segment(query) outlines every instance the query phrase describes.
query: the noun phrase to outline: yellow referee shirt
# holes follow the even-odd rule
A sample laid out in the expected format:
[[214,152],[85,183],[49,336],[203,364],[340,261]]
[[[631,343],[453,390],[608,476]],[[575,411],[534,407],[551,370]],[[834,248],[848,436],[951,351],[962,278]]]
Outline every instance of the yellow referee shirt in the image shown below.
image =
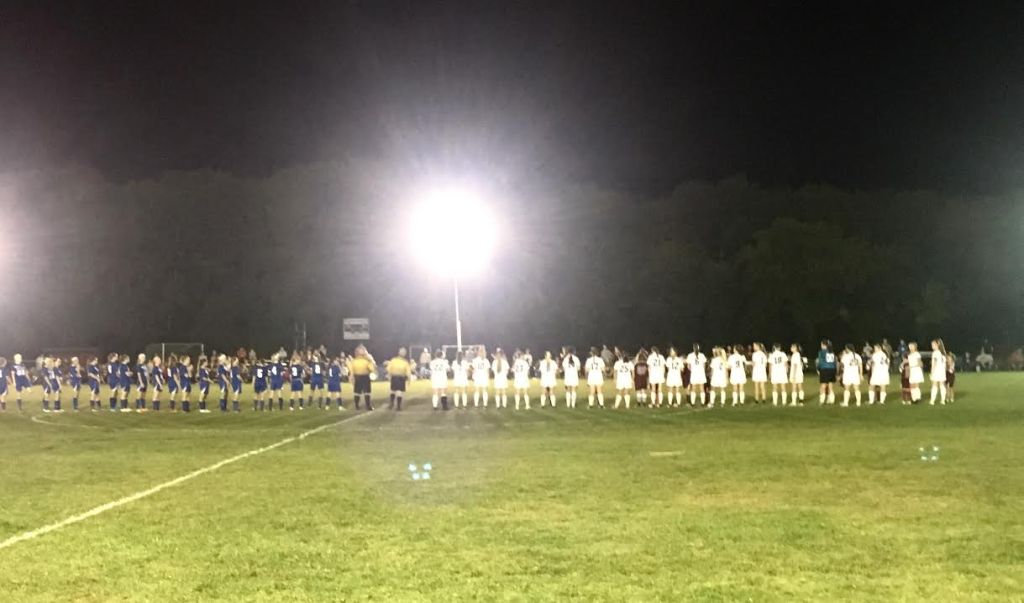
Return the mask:
[[368,358],[362,357],[355,357],[350,360],[349,366],[351,375],[360,376],[369,375],[373,369],[373,363]]
[[411,368],[410,362],[405,357],[397,356],[390,360],[387,366],[388,375],[396,377],[406,377],[410,374]]

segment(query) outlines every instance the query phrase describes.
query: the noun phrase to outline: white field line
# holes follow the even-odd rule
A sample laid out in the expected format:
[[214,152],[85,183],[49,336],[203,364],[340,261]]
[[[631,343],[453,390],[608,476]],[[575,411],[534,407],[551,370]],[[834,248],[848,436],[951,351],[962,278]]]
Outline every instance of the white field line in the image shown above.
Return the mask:
[[173,487],[241,460],[267,452],[274,449],[315,434],[345,422],[357,419],[372,413],[362,413],[357,415],[334,421],[263,447],[251,450],[223,460],[147,489],[101,505],[79,514],[68,517],[58,522],[16,535],[0,542],[0,550],[10,547],[18,543],[29,540],[66,527],[155,494],[165,489]]

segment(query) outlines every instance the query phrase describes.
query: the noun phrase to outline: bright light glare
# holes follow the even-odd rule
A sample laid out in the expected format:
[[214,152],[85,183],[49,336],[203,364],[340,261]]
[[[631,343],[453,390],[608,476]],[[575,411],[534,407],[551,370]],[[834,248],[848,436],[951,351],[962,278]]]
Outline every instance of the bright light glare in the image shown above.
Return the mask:
[[497,224],[488,205],[475,190],[461,186],[447,186],[432,189],[420,198],[413,210],[410,231],[412,243],[412,253],[423,261],[430,270],[440,276],[453,277],[476,275],[486,270],[497,242],[498,231]]

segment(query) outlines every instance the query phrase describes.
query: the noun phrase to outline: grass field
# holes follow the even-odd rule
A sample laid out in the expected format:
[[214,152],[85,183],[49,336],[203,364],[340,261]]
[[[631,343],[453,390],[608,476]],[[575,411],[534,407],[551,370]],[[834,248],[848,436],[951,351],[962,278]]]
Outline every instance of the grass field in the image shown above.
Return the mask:
[[[351,411],[219,415],[77,413],[42,415],[34,398],[23,413],[0,414],[0,542],[322,425],[337,424],[45,534],[0,547],[0,599],[5,601],[354,600],[817,600],[956,600],[1021,601],[1024,586],[1024,374],[968,374],[960,376],[957,403],[946,407],[903,407],[894,399],[885,408],[747,407],[709,410],[479,410],[432,412],[423,389],[416,389],[407,411],[358,414]],[[434,467],[430,482],[413,482],[406,465],[430,461]],[[921,462],[919,446],[940,447],[938,462]]]

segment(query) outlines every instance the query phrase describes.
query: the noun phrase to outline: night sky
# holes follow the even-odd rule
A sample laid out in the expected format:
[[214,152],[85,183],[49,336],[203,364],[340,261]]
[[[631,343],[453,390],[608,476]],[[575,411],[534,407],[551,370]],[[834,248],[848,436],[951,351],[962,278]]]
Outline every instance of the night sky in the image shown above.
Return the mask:
[[314,161],[358,157],[389,161],[462,165],[480,162],[522,175],[543,174],[619,188],[658,191],[692,179],[719,180],[739,173],[768,186],[825,182],[852,189],[923,188],[947,192],[1001,193],[1024,185],[1024,12],[1019,3],[958,3],[891,6],[887,3],[781,3],[723,4],[556,2],[366,2],[241,3],[7,2],[0,5],[0,172],[77,164],[94,168],[115,181],[154,177],[165,171],[210,168],[251,176]]

